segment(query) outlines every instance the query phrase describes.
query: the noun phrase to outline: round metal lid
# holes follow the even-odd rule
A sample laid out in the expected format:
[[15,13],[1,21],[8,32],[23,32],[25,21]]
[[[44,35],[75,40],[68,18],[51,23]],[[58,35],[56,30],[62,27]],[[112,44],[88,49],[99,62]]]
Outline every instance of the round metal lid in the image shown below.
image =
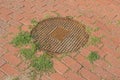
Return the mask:
[[64,18],[57,17],[53,18],[50,18],[42,21],[38,23],[38,25],[34,28],[32,29],[31,34],[33,37],[33,38],[35,41],[40,43],[42,49],[55,53],[62,53],[73,52],[78,50],[86,44],[88,40],[89,36],[86,32],[85,29],[85,25],[83,25],[83,24],[79,22],[69,18]]

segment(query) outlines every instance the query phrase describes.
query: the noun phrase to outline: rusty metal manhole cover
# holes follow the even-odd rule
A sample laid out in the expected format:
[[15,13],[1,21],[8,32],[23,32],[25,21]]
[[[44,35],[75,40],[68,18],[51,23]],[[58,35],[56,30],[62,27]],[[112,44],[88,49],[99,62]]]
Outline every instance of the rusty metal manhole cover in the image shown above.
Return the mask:
[[31,34],[36,42],[39,42],[41,44],[41,48],[48,51],[56,53],[60,53],[73,52],[78,50],[86,44],[88,40],[89,36],[85,31],[85,25],[81,24],[81,23],[69,18],[50,18],[45,20],[44,20],[40,22],[39,23],[31,32]]

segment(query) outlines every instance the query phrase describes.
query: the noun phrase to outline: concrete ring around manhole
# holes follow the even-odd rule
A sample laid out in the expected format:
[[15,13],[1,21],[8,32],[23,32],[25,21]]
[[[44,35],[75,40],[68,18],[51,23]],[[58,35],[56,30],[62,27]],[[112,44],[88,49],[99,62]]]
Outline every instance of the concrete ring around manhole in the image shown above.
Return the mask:
[[59,17],[55,17],[53,18],[49,18],[39,22],[37,26],[32,29],[31,34],[35,42],[36,42],[40,43],[42,49],[46,51],[48,51],[54,53],[64,53],[73,52],[77,51],[82,47],[88,42],[89,36],[86,32],[85,27],[85,25],[75,20],[69,18]]

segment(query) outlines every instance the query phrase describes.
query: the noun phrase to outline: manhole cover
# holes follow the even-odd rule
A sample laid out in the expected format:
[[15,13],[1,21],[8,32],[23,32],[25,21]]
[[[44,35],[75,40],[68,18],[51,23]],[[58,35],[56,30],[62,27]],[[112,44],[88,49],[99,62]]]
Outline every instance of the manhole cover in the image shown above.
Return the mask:
[[41,48],[48,51],[56,53],[60,53],[73,52],[78,50],[86,44],[88,40],[89,36],[85,31],[85,25],[81,24],[81,23],[69,18],[50,18],[45,20],[44,20],[40,22],[39,23],[31,32],[31,34],[36,42],[39,42],[41,44]]

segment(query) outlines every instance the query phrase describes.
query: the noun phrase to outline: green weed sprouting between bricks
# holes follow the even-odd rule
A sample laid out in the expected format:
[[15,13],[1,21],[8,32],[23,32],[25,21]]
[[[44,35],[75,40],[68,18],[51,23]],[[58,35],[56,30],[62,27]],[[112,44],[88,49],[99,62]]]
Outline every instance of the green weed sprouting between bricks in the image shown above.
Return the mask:
[[93,28],[89,27],[86,27],[86,31],[90,36],[93,31]]
[[99,27],[92,28],[87,26],[86,28],[86,32],[90,35],[94,32],[99,30]]
[[32,26],[37,26],[39,22],[35,19],[33,18],[31,21]]
[[[39,57],[36,57],[35,54],[37,51],[38,50],[40,49],[40,44],[36,42],[36,43],[32,41],[33,39],[29,32],[27,32],[20,30],[20,34],[19,32],[16,37],[13,39],[11,43],[17,47],[18,47],[22,48],[20,50],[20,52],[26,59],[31,61],[31,63],[32,67],[33,67],[38,70],[40,71],[44,71],[42,72],[47,71],[51,71],[49,70],[53,69],[53,64],[51,60],[50,61],[51,58],[45,53]],[[36,26],[38,23],[34,18],[31,22],[33,26]],[[26,46],[28,45],[31,47],[29,48],[25,48],[25,46]]]
[[43,19],[43,20],[46,19],[54,17],[54,16],[49,15],[51,14],[46,14]]
[[53,64],[50,59],[50,57],[46,54],[44,54],[39,57],[32,60],[31,66],[35,68],[37,70],[42,72],[46,72],[52,70],[53,66]]
[[35,56],[34,55],[39,48],[40,50],[40,44],[35,43],[31,43],[31,48],[22,48],[20,51],[21,54],[27,59],[31,59]]
[[13,79],[11,80],[21,80],[17,77]]
[[117,23],[117,25],[120,25],[120,20],[118,20]]
[[87,58],[90,62],[90,63],[94,63],[94,61],[98,60],[100,57],[96,51],[91,51],[91,53],[89,54]]
[[39,49],[38,44],[37,45],[35,44],[31,44],[32,47],[27,49],[28,48],[22,49],[21,48],[20,53],[27,59],[31,60],[32,62],[31,61],[31,66],[35,68],[36,70],[44,72],[44,71],[47,72],[45,71],[49,71],[53,68],[53,64],[50,59],[51,59],[51,57],[45,53],[39,57],[35,57],[35,55],[34,55],[37,50]]
[[29,75],[30,73],[30,80],[36,80],[37,72],[35,70],[31,70],[33,71],[30,71]]
[[21,49],[20,52],[26,59],[31,59],[32,58],[34,54],[34,50],[30,49]]
[[33,49],[36,51],[41,49],[41,46],[39,42],[35,42],[31,44]]
[[101,37],[93,36],[92,33],[98,31],[99,29],[99,27],[92,28],[90,27],[86,27],[86,31],[89,35],[89,39],[88,42],[85,47],[89,46],[90,45],[96,45],[100,43],[101,43],[101,38],[103,38],[103,36]]
[[27,44],[31,41],[32,37],[31,36],[28,32],[22,31],[19,33],[18,34],[14,39],[13,39],[11,43],[16,46],[19,47],[17,46],[22,46]]
[[100,37],[92,36],[90,38],[90,44],[92,45],[96,45],[100,43],[101,43],[101,38]]

